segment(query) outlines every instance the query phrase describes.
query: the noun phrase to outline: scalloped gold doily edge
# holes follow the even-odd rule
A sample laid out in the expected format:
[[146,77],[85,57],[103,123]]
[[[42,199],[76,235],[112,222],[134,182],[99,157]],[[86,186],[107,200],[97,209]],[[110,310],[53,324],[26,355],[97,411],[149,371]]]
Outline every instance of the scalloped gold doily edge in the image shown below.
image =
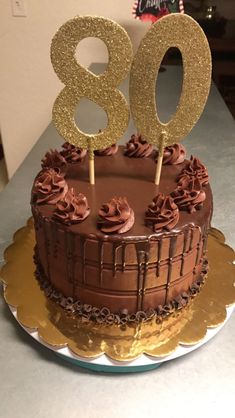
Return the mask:
[[34,278],[33,250],[35,242],[34,236],[33,219],[29,218],[26,226],[16,231],[13,237],[13,243],[5,250],[4,257],[6,263],[2,268],[0,272],[5,289],[4,294],[6,302],[17,309],[17,320],[25,327],[37,330],[40,338],[48,345],[58,348],[68,346],[71,352],[84,358],[94,358],[104,354],[117,361],[132,361],[144,353],[153,357],[163,357],[172,353],[180,345],[193,345],[201,341],[205,336],[208,328],[216,327],[223,323],[226,318],[226,307],[235,303],[235,267],[233,263],[235,259],[235,254],[232,248],[225,244],[225,238],[221,231],[211,227],[208,239],[208,255],[210,270],[206,282],[199,295],[195,297],[187,307],[164,319],[161,324],[150,323],[128,327],[123,331],[117,326],[94,325],[93,323],[83,324],[80,320],[66,317],[64,311],[54,303],[48,300],[40,289],[37,282]]

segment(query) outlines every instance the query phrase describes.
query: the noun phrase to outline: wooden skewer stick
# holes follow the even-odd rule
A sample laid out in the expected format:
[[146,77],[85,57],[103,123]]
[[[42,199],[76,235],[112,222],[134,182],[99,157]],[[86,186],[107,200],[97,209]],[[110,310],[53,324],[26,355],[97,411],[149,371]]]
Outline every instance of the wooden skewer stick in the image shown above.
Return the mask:
[[90,184],[93,185],[95,184],[95,174],[94,157],[94,152],[92,148],[90,146],[89,148],[89,174]]
[[160,182],[160,180],[162,168],[163,159],[164,149],[166,141],[166,132],[162,132],[161,137],[160,135],[159,149],[158,160],[156,169],[155,180],[155,184],[158,186]]

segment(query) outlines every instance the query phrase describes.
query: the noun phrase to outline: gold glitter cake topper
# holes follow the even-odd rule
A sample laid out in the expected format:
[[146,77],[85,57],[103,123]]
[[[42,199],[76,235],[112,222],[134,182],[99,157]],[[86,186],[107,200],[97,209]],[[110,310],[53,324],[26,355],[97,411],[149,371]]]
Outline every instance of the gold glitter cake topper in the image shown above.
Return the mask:
[[[189,16],[180,14],[171,14],[159,20],[151,27],[141,42],[133,61],[130,79],[130,104],[132,116],[137,129],[146,139],[150,143],[157,146],[159,150],[159,155],[155,181],[157,185],[159,184],[163,155],[164,147],[180,141],[191,131],[201,115],[207,100],[211,83],[211,55],[209,45],[206,37],[203,31],[197,22]],[[181,52],[183,63],[183,83],[181,96],[175,113],[168,123],[163,123],[158,119],[156,104],[156,81],[161,63],[166,53],[172,47],[177,48]]]
[[[58,31],[52,40],[51,51],[51,61],[58,78],[66,85],[57,98],[53,108],[53,121],[58,131],[65,140],[76,146],[89,150],[90,172],[90,183],[94,184],[95,180],[94,171],[94,150],[106,148],[119,140],[126,130],[129,122],[129,109],[125,98],[117,88],[127,75],[131,66],[133,54],[130,38],[122,27],[116,23],[106,18],[87,16],[82,17],[78,16],[64,24]],[[152,26],[143,39],[133,60],[130,77],[130,103],[132,116],[138,131],[152,144],[158,147],[159,155],[155,179],[155,184],[159,184],[162,165],[164,147],[180,141],[189,133],[200,117],[206,102],[210,88],[211,78],[211,54],[206,36],[198,24],[190,16],[179,14],[171,14],[159,20]],[[156,104],[156,80],[160,66],[165,54],[171,47],[178,48],[182,54],[184,75],[182,91],[178,106],[174,115],[168,123],[163,123],[158,119]],[[106,45],[109,52],[109,60],[107,68],[103,74],[97,76],[80,65],[75,58],[76,49],[79,42],[86,37],[95,37],[101,39]],[[108,126],[102,131],[94,135],[90,135],[81,131],[76,124],[74,118],[76,106],[84,96],[103,108],[108,115]]]
[[[119,140],[126,130],[129,122],[129,110],[128,105],[124,96],[117,88],[127,75],[131,66],[133,54],[131,42],[125,30],[119,25],[111,20],[100,17],[86,16],[82,17],[78,16],[62,25],[52,40],[51,49],[51,61],[57,75],[65,86],[55,101],[53,109],[53,122],[60,135],[67,141],[76,146],[89,150],[90,168],[90,182],[94,185],[94,150],[106,148]],[[97,76],[78,63],[75,57],[76,49],[79,42],[83,39],[88,37],[95,37],[101,39],[107,47],[109,54],[109,61],[106,69],[103,74]],[[108,126],[102,131],[94,135],[90,135],[83,132],[77,127],[74,118],[76,106],[83,97],[85,97],[96,103],[104,109],[108,117]]]

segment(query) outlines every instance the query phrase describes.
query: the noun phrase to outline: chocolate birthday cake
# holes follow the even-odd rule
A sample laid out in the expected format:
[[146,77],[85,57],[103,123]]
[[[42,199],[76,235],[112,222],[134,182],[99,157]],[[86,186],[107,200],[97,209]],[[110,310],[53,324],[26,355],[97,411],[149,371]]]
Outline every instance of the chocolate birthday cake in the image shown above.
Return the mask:
[[212,212],[212,195],[205,166],[196,158],[192,156],[190,160],[185,159],[185,148],[178,144],[165,148],[160,186],[159,188],[153,182],[158,154],[142,137],[133,135],[125,147],[115,145],[104,150],[96,151],[95,162],[96,184],[90,186],[88,176],[88,156],[85,150],[79,149],[68,143],[64,144],[61,151],[49,151],[42,160],[42,169],[34,181],[31,202],[35,226],[36,240],[35,254],[36,276],[47,297],[53,300],[69,313],[85,320],[108,324],[125,324],[131,322],[148,321],[152,317],[160,318],[187,305],[201,287],[207,273],[207,261],[206,256],[207,238]]

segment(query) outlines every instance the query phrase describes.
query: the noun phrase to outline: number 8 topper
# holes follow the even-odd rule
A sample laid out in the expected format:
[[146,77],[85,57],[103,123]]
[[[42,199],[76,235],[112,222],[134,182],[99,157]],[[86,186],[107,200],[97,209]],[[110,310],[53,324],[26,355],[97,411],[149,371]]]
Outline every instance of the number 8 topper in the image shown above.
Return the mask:
[[[122,27],[113,21],[101,17],[89,16],[78,17],[78,16],[62,25],[52,40],[51,49],[51,61],[54,69],[58,77],[65,86],[55,101],[53,109],[53,121],[56,128],[59,133],[65,140],[78,147],[89,150],[90,183],[95,184],[94,167],[94,150],[105,148],[112,145],[115,142],[123,135],[127,128],[129,120],[129,108],[125,98],[121,92],[116,87],[125,79],[131,66],[133,56],[132,45],[128,35]],[[83,39],[89,37],[95,37],[100,39],[106,44],[109,54],[109,61],[106,70],[101,75],[96,75],[91,72],[79,64],[75,57],[76,49],[79,42]],[[107,114],[108,118],[108,125],[105,130],[93,135],[86,134],[79,129],[76,124],[74,119],[76,107],[83,97],[86,97],[103,108]]]
[[[152,26],[143,39],[134,58],[131,71],[130,84],[130,103],[132,115],[137,129],[150,143],[158,147],[159,151],[158,161],[155,179],[155,184],[159,185],[163,156],[164,147],[182,140],[192,129],[200,117],[206,103],[210,89],[211,79],[211,54],[207,39],[204,33],[196,21],[187,15],[177,14],[170,14],[157,22]],[[184,76],[181,96],[175,113],[171,120],[165,124],[160,121],[157,114],[156,101],[156,81],[161,63],[165,54],[170,47],[174,47],[179,49],[182,55]]]

